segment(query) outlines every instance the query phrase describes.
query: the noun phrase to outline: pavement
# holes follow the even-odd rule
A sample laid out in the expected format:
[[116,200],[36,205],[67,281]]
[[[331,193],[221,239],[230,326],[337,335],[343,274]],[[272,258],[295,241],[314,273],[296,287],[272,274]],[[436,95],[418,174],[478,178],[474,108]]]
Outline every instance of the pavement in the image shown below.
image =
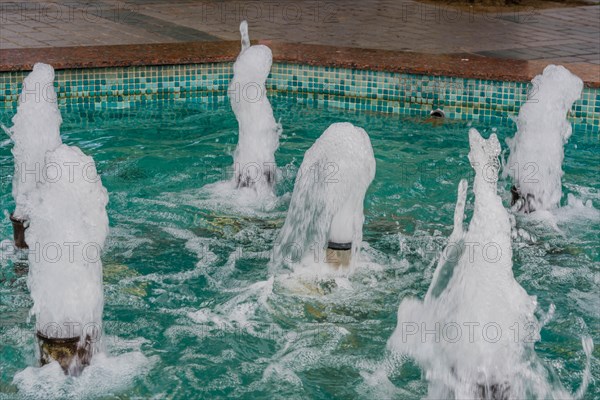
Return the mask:
[[551,60],[556,62],[596,64],[589,67],[600,69],[600,4],[581,7],[546,9],[527,9],[521,12],[477,13],[407,0],[363,0],[315,1],[306,0],[228,1],[159,0],[95,1],[80,0],[19,2],[0,0],[0,59],[3,49],[11,49],[132,44],[172,43],[198,41],[239,40],[238,26],[241,20],[248,19],[251,38],[282,42],[376,49],[433,54],[475,54],[487,57],[521,60]]

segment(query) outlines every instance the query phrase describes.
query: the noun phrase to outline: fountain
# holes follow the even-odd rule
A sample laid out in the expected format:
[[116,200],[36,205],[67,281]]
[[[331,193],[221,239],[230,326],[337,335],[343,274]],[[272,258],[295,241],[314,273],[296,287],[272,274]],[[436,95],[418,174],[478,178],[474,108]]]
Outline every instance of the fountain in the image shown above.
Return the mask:
[[62,120],[58,107],[56,93],[54,89],[54,69],[49,65],[41,63],[36,63],[31,73],[24,79],[22,91],[20,95],[17,113],[12,120],[13,124],[11,128],[4,128],[14,143],[12,151],[14,158],[14,171],[12,193],[16,206],[10,217],[13,226],[15,247],[26,250],[25,230],[30,209],[29,205],[31,193],[36,190],[36,185],[43,180],[46,170],[44,161],[46,152],[56,149],[62,143],[60,135],[60,127]]
[[521,107],[517,120],[517,131],[514,137],[506,140],[511,152],[503,171],[503,176],[509,176],[513,179],[512,196],[512,204],[516,209],[528,213],[537,210],[548,210],[558,207],[562,196],[561,183],[564,154],[563,147],[571,136],[572,128],[566,117],[574,102],[580,97],[583,87],[583,81],[562,66],[548,65],[541,75],[534,77],[526,103]]
[[36,316],[36,326],[42,365],[56,360],[67,374],[78,375],[98,350],[102,324],[103,297],[101,252],[108,232],[108,218],[105,208],[108,202],[108,195],[97,174],[93,159],[82,153],[80,148],[63,145],[46,154],[46,164],[54,168],[52,178],[41,184],[31,194],[29,215],[30,225],[26,232],[27,241],[30,245],[28,286],[34,303],[31,314]]
[[[534,314],[537,304],[536,298],[528,295],[514,278],[512,268],[511,227],[509,217],[497,192],[500,146],[496,135],[492,134],[487,141],[474,129],[469,132],[470,148],[469,159],[475,171],[474,190],[475,197],[474,212],[467,231],[462,231],[467,185],[465,180],[460,181],[454,219],[454,229],[438,263],[432,282],[423,302],[413,299],[404,299],[399,307],[397,326],[387,345],[394,354],[410,355],[422,367],[429,382],[429,398],[469,398],[503,400],[511,398],[547,398],[551,389],[546,385],[545,371],[535,357],[534,342],[539,340],[540,325]],[[585,339],[584,348],[589,359],[593,346],[590,339]],[[587,385],[585,378],[581,393]]]
[[[365,194],[375,175],[375,159],[368,134],[361,128],[356,127],[349,123],[333,123],[316,141],[306,153],[296,179],[290,206],[274,252],[274,259],[276,263],[297,261],[305,256],[310,249],[314,252],[316,262],[324,261],[336,268],[350,266],[359,250],[362,241],[363,205]],[[321,257],[324,248],[326,257]]]
[[105,208],[109,198],[97,174],[93,159],[83,154],[80,149],[62,144],[60,133],[61,118],[54,89],[54,70],[50,65],[37,63],[30,74],[25,78],[17,112],[10,129],[5,128],[14,143],[15,174],[13,180],[13,196],[17,207],[11,217],[15,229],[15,245],[20,248],[28,248],[29,277],[28,284],[34,304],[30,313],[36,317],[36,332],[42,365],[57,361],[67,374],[78,375],[98,349],[101,330],[103,301],[101,252],[108,232],[108,220]]
[[275,172],[276,166],[274,154],[279,146],[279,137],[281,133],[281,125],[275,121],[270,103],[266,95],[266,88],[265,83],[270,71],[272,63],[272,54],[270,49],[263,45],[250,45],[247,22],[243,21],[240,25],[241,39],[241,51],[233,67],[234,75],[228,90],[231,105],[239,125],[239,135],[237,147],[234,154],[234,182],[237,188],[251,187],[260,192],[270,192],[275,181]]

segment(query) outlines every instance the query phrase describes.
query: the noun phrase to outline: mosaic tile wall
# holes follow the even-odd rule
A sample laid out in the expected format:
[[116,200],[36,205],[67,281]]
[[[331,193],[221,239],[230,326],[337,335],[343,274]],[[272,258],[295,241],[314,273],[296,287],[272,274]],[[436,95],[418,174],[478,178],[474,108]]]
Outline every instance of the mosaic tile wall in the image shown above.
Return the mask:
[[[284,97],[297,99],[298,103],[354,110],[361,110],[427,117],[432,109],[442,108],[448,118],[475,121],[489,125],[508,123],[511,115],[516,115],[520,106],[526,99],[528,83],[429,76],[275,63],[267,83],[270,98]],[[196,102],[215,106],[227,100],[227,87],[232,74],[232,63],[205,64],[62,70],[56,72],[56,84],[60,107],[70,110],[97,110],[142,107],[149,102],[172,102],[179,101]],[[600,131],[600,89],[585,88],[581,99],[575,103],[570,118],[576,130],[595,132]],[[15,112],[24,72],[0,73],[0,111]],[[245,93],[245,89],[241,88],[239,93]]]

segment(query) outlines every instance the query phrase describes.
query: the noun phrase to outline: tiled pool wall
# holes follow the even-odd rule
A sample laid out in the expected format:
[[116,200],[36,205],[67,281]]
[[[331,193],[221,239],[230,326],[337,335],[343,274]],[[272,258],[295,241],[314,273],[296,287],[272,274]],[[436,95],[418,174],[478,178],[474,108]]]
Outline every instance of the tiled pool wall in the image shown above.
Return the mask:
[[[291,98],[304,104],[353,110],[359,110],[427,117],[432,109],[442,108],[450,119],[469,120],[489,125],[510,123],[510,116],[517,114],[520,106],[525,102],[531,84],[524,82],[511,82],[421,75],[280,63],[274,63],[267,83],[268,95],[271,99],[280,97]],[[60,107],[69,110],[104,110],[142,107],[149,102],[192,102],[214,107],[228,101],[228,85],[232,75],[232,63],[222,63],[57,70],[55,82]],[[600,90],[596,88],[585,88],[581,99],[576,102],[569,117],[575,129],[598,133],[600,126]],[[19,94],[26,71],[0,73],[0,111],[15,111]],[[254,96],[252,86],[238,89],[237,95]]]

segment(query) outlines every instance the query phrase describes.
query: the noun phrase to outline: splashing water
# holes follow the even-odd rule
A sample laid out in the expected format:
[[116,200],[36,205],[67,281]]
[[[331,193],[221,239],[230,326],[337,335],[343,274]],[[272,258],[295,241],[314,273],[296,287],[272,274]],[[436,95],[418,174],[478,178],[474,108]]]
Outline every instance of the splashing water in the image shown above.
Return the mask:
[[339,243],[352,243],[352,260],[356,259],[362,240],[362,228],[364,219],[363,204],[366,191],[375,176],[375,160],[369,136],[364,130],[349,123],[333,123],[316,141],[306,153],[297,176],[291,201],[286,219],[275,246],[273,266],[300,260],[311,250],[315,252],[315,261],[322,262],[321,252],[326,246],[328,241]]
[[108,195],[97,173],[93,159],[83,154],[79,148],[62,145],[46,155],[46,164],[54,166],[56,174],[52,179],[38,186],[31,199],[30,226],[26,232],[26,240],[30,243],[28,284],[34,304],[31,313],[36,316],[37,330],[52,338],[67,338],[89,334],[96,337],[101,330],[103,304],[102,265],[100,257],[108,231],[108,217],[105,208],[108,202]]
[[156,357],[148,358],[138,351],[131,351],[111,358],[101,353],[96,355],[89,366],[76,378],[66,375],[56,362],[40,368],[29,367],[16,374],[13,381],[19,391],[19,398],[42,400],[56,399],[58,400],[106,398],[108,392],[113,394],[125,390],[132,385],[138,375],[145,373],[151,368],[156,361]]
[[[491,399],[526,398],[564,398],[569,396],[562,388],[553,389],[548,382],[547,371],[535,356],[534,342],[539,340],[540,325],[534,314],[537,304],[536,298],[528,295],[514,278],[512,268],[511,227],[509,216],[497,194],[498,156],[500,152],[500,145],[494,133],[485,141],[475,129],[469,131],[470,148],[469,160],[476,173],[474,184],[475,203],[473,215],[466,233],[462,228],[467,187],[465,179],[460,182],[454,220],[454,229],[442,254],[429,289],[423,302],[413,299],[404,299],[399,307],[397,327],[388,342],[388,348],[395,354],[410,355],[423,369],[429,382],[429,398],[468,398]],[[578,395],[584,394],[589,376],[589,359],[593,346],[589,338],[583,341],[588,362],[583,383]]]
[[36,63],[31,73],[24,79],[22,91],[19,98],[17,113],[12,120],[14,126],[5,129],[14,143],[12,151],[14,158],[15,172],[13,178],[12,194],[16,204],[13,216],[18,219],[27,219],[29,198],[35,189],[37,183],[41,181],[46,172],[45,163],[45,156],[46,152],[56,149],[62,142],[60,135],[60,127],[62,120],[58,107],[56,93],[54,89],[54,69],[49,65],[41,63]]
[[276,122],[268,98],[265,84],[272,65],[272,52],[267,46],[261,45],[250,46],[247,21],[243,21],[240,25],[240,30],[242,38],[242,49],[233,67],[234,75],[228,90],[231,105],[239,125],[239,135],[238,144],[234,154],[234,181],[237,188],[249,187],[253,188],[258,192],[272,192],[272,187],[275,180],[275,172],[276,166],[274,154],[279,146],[279,137],[281,133],[281,125]]
[[518,129],[514,137],[506,140],[511,151],[502,175],[512,177],[514,187],[514,203],[519,196],[522,202],[518,208],[526,212],[552,209],[558,207],[562,196],[561,183],[564,154],[563,147],[571,136],[572,128],[566,117],[574,102],[580,97],[583,87],[583,81],[562,66],[548,65],[541,75],[537,75],[532,81],[533,86],[528,95],[526,103],[521,107],[517,120]]

